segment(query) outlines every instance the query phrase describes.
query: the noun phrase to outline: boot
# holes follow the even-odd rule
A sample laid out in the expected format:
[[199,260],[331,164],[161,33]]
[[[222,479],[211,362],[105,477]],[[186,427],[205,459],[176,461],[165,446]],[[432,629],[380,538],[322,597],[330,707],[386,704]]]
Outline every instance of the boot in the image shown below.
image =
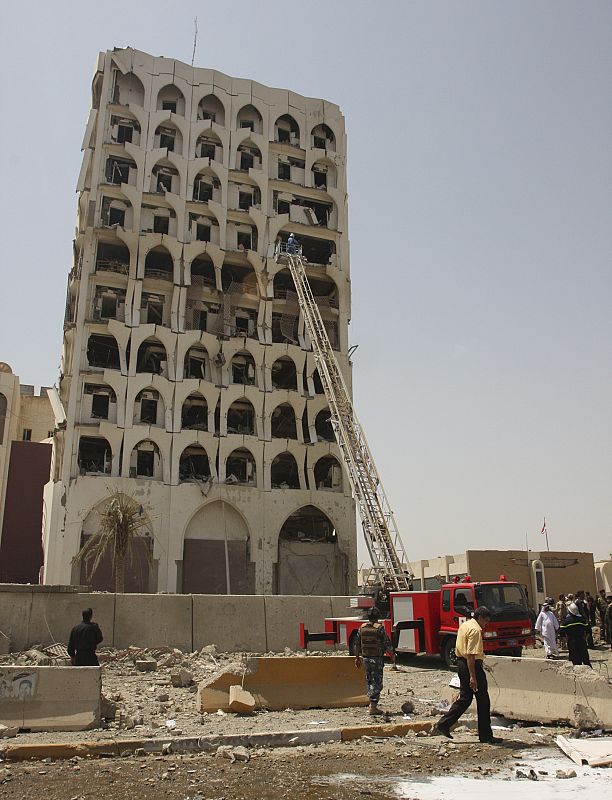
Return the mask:
[[370,702],[369,709],[369,715],[371,715],[376,716],[384,714],[384,712],[378,708],[378,704],[374,702]]

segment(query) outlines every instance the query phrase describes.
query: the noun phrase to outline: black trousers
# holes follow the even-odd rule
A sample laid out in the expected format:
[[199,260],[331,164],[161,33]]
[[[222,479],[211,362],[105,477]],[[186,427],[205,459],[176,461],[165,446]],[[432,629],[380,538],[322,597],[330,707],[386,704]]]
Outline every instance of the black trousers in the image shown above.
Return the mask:
[[451,726],[464,714],[471,704],[475,693],[477,706],[479,738],[481,742],[489,741],[493,736],[490,718],[490,703],[487,680],[482,661],[476,660],[475,667],[478,691],[474,693],[470,686],[470,676],[466,658],[458,658],[457,662],[458,674],[460,681],[460,692],[459,697],[452,705],[446,714],[441,717],[437,724],[439,728],[445,731],[449,731]]
[[573,665],[580,665],[582,664],[591,666],[587,643],[582,636],[568,636],[568,650],[569,658]]
[[95,652],[85,651],[77,651],[75,659],[75,666],[99,666],[99,662]]

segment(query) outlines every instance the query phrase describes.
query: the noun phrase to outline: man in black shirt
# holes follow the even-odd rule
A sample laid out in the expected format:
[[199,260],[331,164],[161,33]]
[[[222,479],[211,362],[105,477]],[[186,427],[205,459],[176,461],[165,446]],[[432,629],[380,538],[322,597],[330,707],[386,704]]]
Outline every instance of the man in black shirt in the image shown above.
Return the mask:
[[82,615],[83,621],[75,626],[71,631],[67,649],[74,666],[100,666],[96,654],[97,645],[103,641],[103,636],[98,624],[92,621],[93,612],[90,607],[82,611]]

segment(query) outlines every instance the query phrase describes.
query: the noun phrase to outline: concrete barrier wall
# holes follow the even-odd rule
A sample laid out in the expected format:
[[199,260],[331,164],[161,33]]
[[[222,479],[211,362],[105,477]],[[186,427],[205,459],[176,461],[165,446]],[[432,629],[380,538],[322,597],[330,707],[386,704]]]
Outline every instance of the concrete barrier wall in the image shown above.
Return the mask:
[[27,728],[33,731],[77,731],[100,727],[100,713],[101,669],[97,667],[8,667],[0,667],[0,723],[8,727]]
[[[44,646],[55,642],[66,643],[71,628],[80,621],[82,608],[91,607],[104,635],[103,645],[124,649],[131,645],[151,648],[169,646],[190,652],[214,643],[219,650],[242,652],[281,652],[287,647],[296,651],[299,647],[299,625],[302,621],[311,632],[323,631],[324,617],[348,614],[348,597],[308,596],[188,595],[87,593],[71,587],[19,586],[0,585],[0,630],[9,636],[12,651],[24,650],[35,644]],[[324,644],[314,643],[310,649],[324,649]]]

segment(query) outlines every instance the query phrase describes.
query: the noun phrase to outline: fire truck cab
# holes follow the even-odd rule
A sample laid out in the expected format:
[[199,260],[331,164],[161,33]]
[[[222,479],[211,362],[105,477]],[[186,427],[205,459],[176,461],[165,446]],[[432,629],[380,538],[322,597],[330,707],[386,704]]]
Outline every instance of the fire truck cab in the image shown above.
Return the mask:
[[366,595],[351,599],[351,608],[362,609],[360,617],[334,617],[325,619],[325,634],[310,634],[301,624],[301,640],[303,648],[312,640],[347,646],[351,653],[355,653],[356,635],[370,606],[377,605],[381,613],[381,620],[398,653],[413,655],[424,653],[441,656],[447,666],[454,667],[456,663],[455,648],[456,636],[459,625],[470,617],[475,608],[484,605],[492,612],[492,619],[483,633],[484,651],[489,654],[520,656],[523,647],[534,644],[531,617],[524,590],[520,584],[509,581],[502,575],[497,582],[474,582],[466,575],[460,582],[445,584],[438,590],[388,592],[379,590],[373,597]]

